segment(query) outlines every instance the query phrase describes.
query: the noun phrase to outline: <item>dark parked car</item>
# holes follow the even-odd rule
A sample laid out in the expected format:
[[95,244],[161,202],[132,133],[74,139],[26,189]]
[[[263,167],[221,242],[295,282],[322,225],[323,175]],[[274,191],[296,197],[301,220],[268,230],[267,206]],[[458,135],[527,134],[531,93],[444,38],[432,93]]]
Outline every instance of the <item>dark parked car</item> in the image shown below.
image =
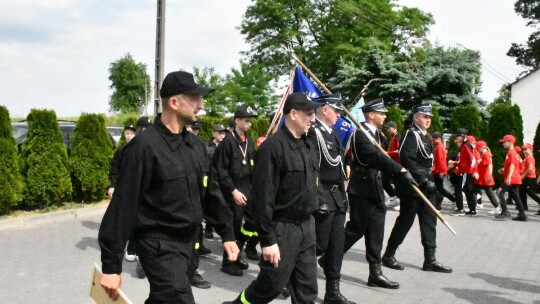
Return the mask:
[[[18,122],[12,122],[13,135],[15,139],[20,153],[21,146],[26,140],[29,129],[28,125],[26,121],[22,121]],[[71,147],[71,137],[73,136],[73,132],[77,122],[67,121],[58,121],[60,129],[63,134],[64,145],[66,146],[69,156]],[[114,138],[109,134],[113,148],[114,149],[116,142]]]

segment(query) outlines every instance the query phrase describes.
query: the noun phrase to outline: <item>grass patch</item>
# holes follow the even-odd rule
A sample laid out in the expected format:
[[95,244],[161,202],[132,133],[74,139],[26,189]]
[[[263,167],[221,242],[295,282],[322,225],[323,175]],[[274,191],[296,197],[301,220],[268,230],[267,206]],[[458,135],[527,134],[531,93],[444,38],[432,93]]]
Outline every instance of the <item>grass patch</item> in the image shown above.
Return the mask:
[[59,206],[51,206],[43,209],[27,211],[21,210],[15,210],[8,214],[0,215],[0,220],[8,219],[13,218],[27,217],[29,216],[43,214],[60,211],[76,209],[82,208],[86,208],[107,205],[110,201],[109,199],[105,199],[98,202],[88,203],[66,202]]

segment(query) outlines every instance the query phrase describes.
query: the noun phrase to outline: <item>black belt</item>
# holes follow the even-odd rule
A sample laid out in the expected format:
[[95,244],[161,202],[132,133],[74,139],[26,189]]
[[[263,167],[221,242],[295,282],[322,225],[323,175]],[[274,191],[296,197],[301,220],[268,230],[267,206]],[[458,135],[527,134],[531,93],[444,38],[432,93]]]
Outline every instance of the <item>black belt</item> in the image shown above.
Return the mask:
[[328,184],[322,183],[322,186],[326,189],[330,190],[330,192],[337,192],[339,190],[340,186],[339,184]]

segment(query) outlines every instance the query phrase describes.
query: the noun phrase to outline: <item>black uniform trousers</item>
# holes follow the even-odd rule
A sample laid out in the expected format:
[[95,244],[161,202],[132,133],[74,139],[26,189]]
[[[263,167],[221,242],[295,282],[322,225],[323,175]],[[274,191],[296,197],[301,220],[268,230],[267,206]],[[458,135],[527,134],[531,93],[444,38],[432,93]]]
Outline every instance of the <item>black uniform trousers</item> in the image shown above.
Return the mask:
[[192,255],[194,252],[194,240],[190,241],[181,241],[177,240],[138,238],[137,243],[138,253],[141,265],[145,272],[150,285],[150,292],[149,297],[144,304],[151,304],[158,303],[162,304],[171,303],[195,303],[191,288],[189,276],[189,265],[192,260]]
[[392,176],[389,174],[383,172],[381,173],[382,177],[382,181],[384,190],[385,190],[389,197],[394,197],[396,196],[396,192],[394,188],[391,183],[392,179]]
[[470,211],[476,211],[477,200],[476,195],[478,192],[476,186],[475,188],[474,180],[472,174],[466,173],[468,174],[464,174],[464,177],[465,181],[463,187],[463,191],[465,194],[468,207]]
[[448,199],[453,202],[456,200],[454,194],[447,188],[445,188],[444,179],[439,176],[439,174],[433,174],[434,180],[435,185],[437,190],[436,197],[436,205],[435,207],[439,210],[443,209],[442,208],[442,202],[445,196]]
[[452,174],[450,178],[451,181],[454,186],[454,195],[455,199],[456,207],[459,210],[463,210],[464,205],[463,204],[463,175],[453,174]]
[[363,237],[365,237],[366,254],[366,258],[369,263],[381,263],[381,253],[384,235],[384,230],[386,210],[385,204],[376,198],[370,198],[356,195],[349,193],[350,211],[350,219],[347,223],[345,229],[344,253],[348,251],[355,243]]
[[[388,241],[388,247],[393,248],[398,248],[403,242],[414,222],[416,215],[418,215],[421,237],[421,243],[425,249],[432,248],[436,248],[436,226],[437,220],[435,215],[428,205],[418,196],[410,196],[400,195],[400,211]],[[425,195],[433,203],[435,194]]]
[[240,298],[243,303],[261,304],[270,302],[280,295],[287,283],[290,282],[291,296],[292,303],[314,303],[318,293],[317,284],[317,273],[315,235],[315,223],[312,216],[310,219],[299,224],[282,222],[275,222],[275,230],[277,238],[277,243],[279,247],[281,260],[277,267],[261,258],[259,263],[260,271],[256,279],[241,293]]
[[539,204],[540,204],[540,198],[536,192],[537,191],[537,187],[536,178],[524,178],[522,184],[520,187],[520,197],[524,208],[528,208],[527,200],[527,196],[531,197],[531,198]]
[[509,196],[515,203],[518,210],[520,216],[525,216],[524,208],[521,199],[519,195],[520,188],[519,184],[506,185],[508,184],[503,183],[499,192],[499,199],[502,211],[502,212],[506,212],[508,210],[507,203],[505,197],[506,192],[508,192]]
[[326,219],[316,219],[316,241],[317,255],[325,255],[323,269],[327,279],[339,279],[342,265],[344,251],[344,225],[346,216],[346,212],[336,211],[331,211]]

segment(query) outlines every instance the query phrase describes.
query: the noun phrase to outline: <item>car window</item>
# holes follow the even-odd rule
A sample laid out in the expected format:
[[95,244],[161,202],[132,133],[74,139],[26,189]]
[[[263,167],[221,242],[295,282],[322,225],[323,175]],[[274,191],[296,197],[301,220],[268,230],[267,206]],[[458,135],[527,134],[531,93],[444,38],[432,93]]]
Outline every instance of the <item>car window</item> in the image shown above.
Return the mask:
[[24,135],[28,132],[28,125],[18,124],[12,124],[13,136],[16,139]]

